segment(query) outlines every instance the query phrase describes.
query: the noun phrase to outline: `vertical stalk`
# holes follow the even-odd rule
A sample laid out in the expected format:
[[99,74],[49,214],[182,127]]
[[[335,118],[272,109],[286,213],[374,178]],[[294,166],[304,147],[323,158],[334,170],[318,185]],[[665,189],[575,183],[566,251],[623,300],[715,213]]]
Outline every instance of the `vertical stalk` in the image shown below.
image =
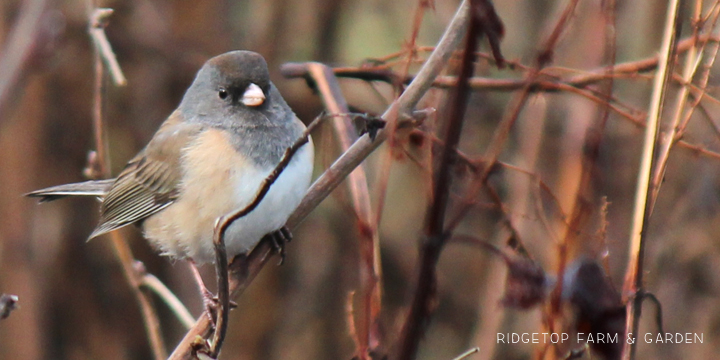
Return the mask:
[[[643,268],[647,222],[651,212],[648,202],[650,194],[649,188],[656,142],[667,83],[672,72],[672,66],[679,13],[679,0],[670,0],[668,8],[659,62],[659,67],[653,82],[653,91],[645,133],[637,184],[632,225],[630,236],[630,257],[624,287],[625,293],[634,295],[627,303],[626,333],[637,334],[641,312],[642,296]],[[626,341],[622,359],[634,359],[637,346],[635,341]]]

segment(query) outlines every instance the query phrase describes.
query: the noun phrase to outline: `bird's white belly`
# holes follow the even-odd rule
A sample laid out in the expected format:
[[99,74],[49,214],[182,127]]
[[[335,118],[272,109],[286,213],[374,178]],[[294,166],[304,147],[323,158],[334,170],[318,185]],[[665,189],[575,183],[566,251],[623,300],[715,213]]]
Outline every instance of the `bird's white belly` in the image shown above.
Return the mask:
[[[229,146],[222,135],[210,133],[199,140],[197,151],[190,149],[183,158],[184,168],[181,196],[170,206],[146,220],[144,227],[146,237],[166,255],[178,258],[190,257],[198,263],[214,262],[213,232],[216,219],[235,210],[243,208],[253,201],[262,183],[272,171],[274,167],[259,169],[233,150],[228,158],[207,157],[215,146],[215,154],[229,153],[219,148]],[[310,183],[313,167],[313,146],[311,141],[299,150],[257,207],[246,216],[235,221],[229,228],[225,237],[227,252],[230,259],[236,255],[250,251],[265,234],[281,228],[301,201]]]
[[[310,184],[313,167],[312,146],[305,146],[296,154],[297,158],[281,173],[279,178],[274,182],[269,191],[257,207],[246,216],[236,221],[231,225],[226,234],[226,245],[228,254],[239,254],[251,250],[265,234],[279,229],[285,224],[288,218],[297,207],[304,196]],[[237,209],[243,208],[253,201],[262,183],[274,169],[264,169],[266,170],[249,172],[233,179],[236,185],[235,200]],[[256,184],[254,187],[248,184]]]

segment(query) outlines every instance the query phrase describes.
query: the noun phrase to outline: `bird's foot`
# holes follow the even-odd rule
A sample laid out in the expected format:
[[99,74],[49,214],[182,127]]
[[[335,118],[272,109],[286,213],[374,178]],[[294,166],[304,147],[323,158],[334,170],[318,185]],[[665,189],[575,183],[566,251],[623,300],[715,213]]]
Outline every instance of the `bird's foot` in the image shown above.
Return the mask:
[[285,245],[292,240],[292,235],[290,231],[287,227],[283,226],[283,227],[265,236],[270,243],[275,252],[280,255],[280,260],[278,265],[283,265],[285,258]]
[[[205,310],[204,312],[214,327],[216,326],[217,322],[216,323],[217,315],[217,310],[220,305],[218,297],[216,296],[205,287],[201,292],[203,304]],[[231,300],[229,303],[229,308],[234,309],[238,307],[237,303]]]
[[[213,325],[213,328],[216,324],[217,310],[219,306],[219,300],[206,286],[194,261],[190,258],[189,262],[191,270],[198,285],[202,299],[205,314]],[[230,301],[229,304],[230,309],[233,309],[237,307],[237,303]]]

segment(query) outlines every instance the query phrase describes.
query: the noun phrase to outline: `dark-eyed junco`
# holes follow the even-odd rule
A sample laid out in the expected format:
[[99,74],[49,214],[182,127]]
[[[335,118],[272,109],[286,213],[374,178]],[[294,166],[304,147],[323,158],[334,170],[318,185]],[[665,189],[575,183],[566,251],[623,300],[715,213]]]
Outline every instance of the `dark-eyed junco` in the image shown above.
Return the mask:
[[[160,127],[146,147],[130,161],[116,179],[62,185],[32,192],[28,194],[46,200],[75,195],[100,196],[102,200],[100,220],[90,239],[135,222],[142,226],[146,238],[165,255],[201,263],[214,262],[213,231],[216,219],[248,204],[253,200],[263,181],[279,162],[286,149],[302,136],[305,126],[295,115],[271,81],[265,60],[257,53],[246,51],[234,51],[214,57],[206,62],[185,94],[179,106]],[[246,216],[234,222],[227,231],[225,241],[229,258],[251,250],[264,235],[280,229],[300,202],[310,183],[313,168],[314,150],[311,140],[297,152],[258,206]]]

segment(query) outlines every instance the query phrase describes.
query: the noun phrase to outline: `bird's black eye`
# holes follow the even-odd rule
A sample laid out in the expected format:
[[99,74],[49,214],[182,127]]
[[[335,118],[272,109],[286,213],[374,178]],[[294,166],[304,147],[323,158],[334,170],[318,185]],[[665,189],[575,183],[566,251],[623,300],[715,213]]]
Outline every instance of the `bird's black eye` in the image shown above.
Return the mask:
[[228,93],[226,89],[220,89],[218,92],[218,97],[219,95],[220,99],[226,99],[228,95]]

